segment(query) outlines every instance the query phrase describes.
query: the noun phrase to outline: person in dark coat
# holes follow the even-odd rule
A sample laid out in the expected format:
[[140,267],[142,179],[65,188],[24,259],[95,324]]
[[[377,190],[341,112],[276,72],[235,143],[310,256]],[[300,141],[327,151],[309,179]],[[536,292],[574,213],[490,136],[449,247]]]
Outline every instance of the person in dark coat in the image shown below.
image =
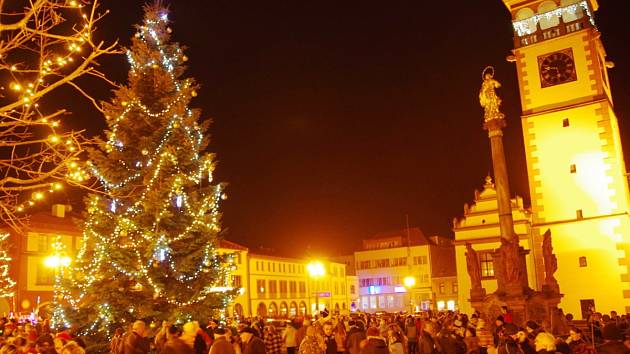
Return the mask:
[[367,331],[367,342],[365,346],[361,349],[360,354],[389,354],[389,350],[385,340],[380,334],[380,330],[374,327],[370,327]]
[[126,354],[147,354],[150,349],[150,341],[146,338],[147,330],[145,321],[138,320],[133,323],[131,333],[125,336],[124,342],[123,353]]
[[242,344],[242,354],[265,354],[265,345],[264,341],[260,338],[254,335],[256,332],[253,328],[249,327],[245,327],[239,330],[239,334]]
[[56,354],[56,352],[54,346],[54,338],[49,334],[44,334],[37,338],[37,339],[35,343],[35,348],[38,354]]
[[515,325],[510,323],[503,325],[501,332],[497,332],[501,335],[499,341],[497,348],[498,350],[498,354],[520,354],[523,352],[519,345],[517,340],[518,336],[518,327]]
[[224,328],[218,327],[219,328],[214,328],[213,332],[214,336],[214,340],[210,348],[209,354],[235,354],[234,348],[228,339],[228,332]]
[[433,354],[438,352],[435,339],[434,340],[435,334],[435,324],[432,322],[425,322],[423,330],[422,329],[420,340],[418,346],[418,350],[419,354]]
[[176,325],[172,325],[167,328],[166,333],[166,339],[159,354],[194,354],[194,349],[184,342],[180,337],[181,330]]
[[349,322],[350,328],[347,334],[346,339],[346,347],[348,350],[349,354],[360,354],[360,342],[366,339],[366,335],[365,330],[360,328],[359,323],[352,320]]
[[619,328],[614,322],[610,322],[602,328],[602,333],[603,343],[597,347],[597,354],[626,354],[630,353],[630,350],[622,343],[623,337],[623,332]]
[[337,354],[337,346],[335,338],[333,334],[333,326],[332,322],[325,322],[323,325],[323,332],[324,336],[323,336],[326,347],[325,354]]

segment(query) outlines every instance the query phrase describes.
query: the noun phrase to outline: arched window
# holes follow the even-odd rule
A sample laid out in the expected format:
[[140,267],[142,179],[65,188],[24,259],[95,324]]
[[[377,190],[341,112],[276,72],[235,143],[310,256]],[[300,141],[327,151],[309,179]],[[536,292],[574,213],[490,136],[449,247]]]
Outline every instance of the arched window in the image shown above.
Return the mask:
[[257,315],[262,317],[266,317],[268,314],[267,309],[267,305],[266,307],[265,303],[260,302],[257,308]]
[[528,19],[530,19],[529,21],[525,21],[523,22],[526,33],[534,33],[537,29],[537,24],[532,17],[536,15],[535,14],[534,10],[528,7],[526,7],[519,10],[516,15],[515,20],[520,21]]
[[278,307],[276,303],[275,302],[271,302],[269,306],[268,313],[269,316],[272,317],[277,317],[278,315]]
[[[542,30],[557,26],[559,23],[559,18],[556,16],[552,16],[548,17],[544,16],[539,20],[540,27]],[[538,14],[542,14],[553,10],[557,8],[557,4],[553,1],[549,0],[541,3],[538,8]]]
[[289,306],[289,316],[294,317],[292,316],[297,316],[297,306],[296,302],[291,302]]
[[519,10],[516,15],[516,20],[523,20],[534,16],[535,14],[534,10],[528,7],[526,7]]
[[[570,9],[568,9],[564,11],[562,16],[563,20],[565,23],[574,21],[579,19],[583,17],[584,15],[583,8],[580,6],[575,6],[575,7],[574,11],[570,11]],[[561,0],[561,6],[565,7],[579,2],[581,0]]]
[[303,316],[306,315],[307,306],[306,305],[304,301],[301,301],[299,305],[299,315]]
[[286,302],[281,302],[280,305],[280,316],[286,318],[288,314],[288,307]]

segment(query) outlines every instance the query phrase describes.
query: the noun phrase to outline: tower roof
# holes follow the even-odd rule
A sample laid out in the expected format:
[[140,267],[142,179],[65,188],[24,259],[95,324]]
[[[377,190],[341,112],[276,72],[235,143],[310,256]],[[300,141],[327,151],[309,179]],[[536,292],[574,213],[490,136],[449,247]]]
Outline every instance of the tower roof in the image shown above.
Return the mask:
[[[521,8],[526,7],[536,6],[546,0],[503,0],[503,2],[511,13]],[[599,5],[597,0],[586,0],[589,4],[593,11],[597,11]],[[580,1],[576,0],[572,2],[576,3]]]
[[[456,229],[473,226],[494,224],[494,220],[488,216],[494,214],[498,215],[498,206],[497,193],[493,179],[489,175],[485,177],[483,188],[481,191],[475,190],[474,195],[474,199],[472,204],[464,203],[464,214],[462,218],[454,218],[453,223],[453,228]],[[520,196],[516,196],[510,199],[510,205],[514,215],[515,221],[530,219],[529,210],[523,204],[523,200]]]

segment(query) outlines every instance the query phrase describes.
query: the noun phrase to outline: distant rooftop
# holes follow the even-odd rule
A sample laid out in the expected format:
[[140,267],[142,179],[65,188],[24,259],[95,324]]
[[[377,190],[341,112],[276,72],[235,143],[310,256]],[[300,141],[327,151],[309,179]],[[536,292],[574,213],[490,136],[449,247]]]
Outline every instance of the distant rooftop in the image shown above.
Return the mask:
[[367,239],[363,240],[363,250],[377,249],[401,247],[421,245],[428,245],[433,243],[417,226],[412,228],[408,228],[381,232]]
[[219,242],[219,247],[227,249],[244,251],[248,251],[247,247],[234,242],[223,239],[222,238]]

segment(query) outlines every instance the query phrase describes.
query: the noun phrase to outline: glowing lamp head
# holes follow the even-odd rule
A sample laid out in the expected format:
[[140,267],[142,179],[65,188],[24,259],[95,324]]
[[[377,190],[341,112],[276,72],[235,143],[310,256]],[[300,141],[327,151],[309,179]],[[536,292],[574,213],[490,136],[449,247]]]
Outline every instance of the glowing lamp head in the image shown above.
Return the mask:
[[414,286],[416,282],[415,278],[412,276],[406,276],[403,281],[405,286],[405,287],[410,288]]
[[46,266],[51,268],[66,267],[70,265],[71,261],[71,260],[68,256],[64,256],[54,255],[46,258],[44,262]]
[[319,261],[315,261],[310,263],[307,265],[307,270],[310,276],[313,277],[320,277],[325,275],[325,269],[324,265],[320,262]]

